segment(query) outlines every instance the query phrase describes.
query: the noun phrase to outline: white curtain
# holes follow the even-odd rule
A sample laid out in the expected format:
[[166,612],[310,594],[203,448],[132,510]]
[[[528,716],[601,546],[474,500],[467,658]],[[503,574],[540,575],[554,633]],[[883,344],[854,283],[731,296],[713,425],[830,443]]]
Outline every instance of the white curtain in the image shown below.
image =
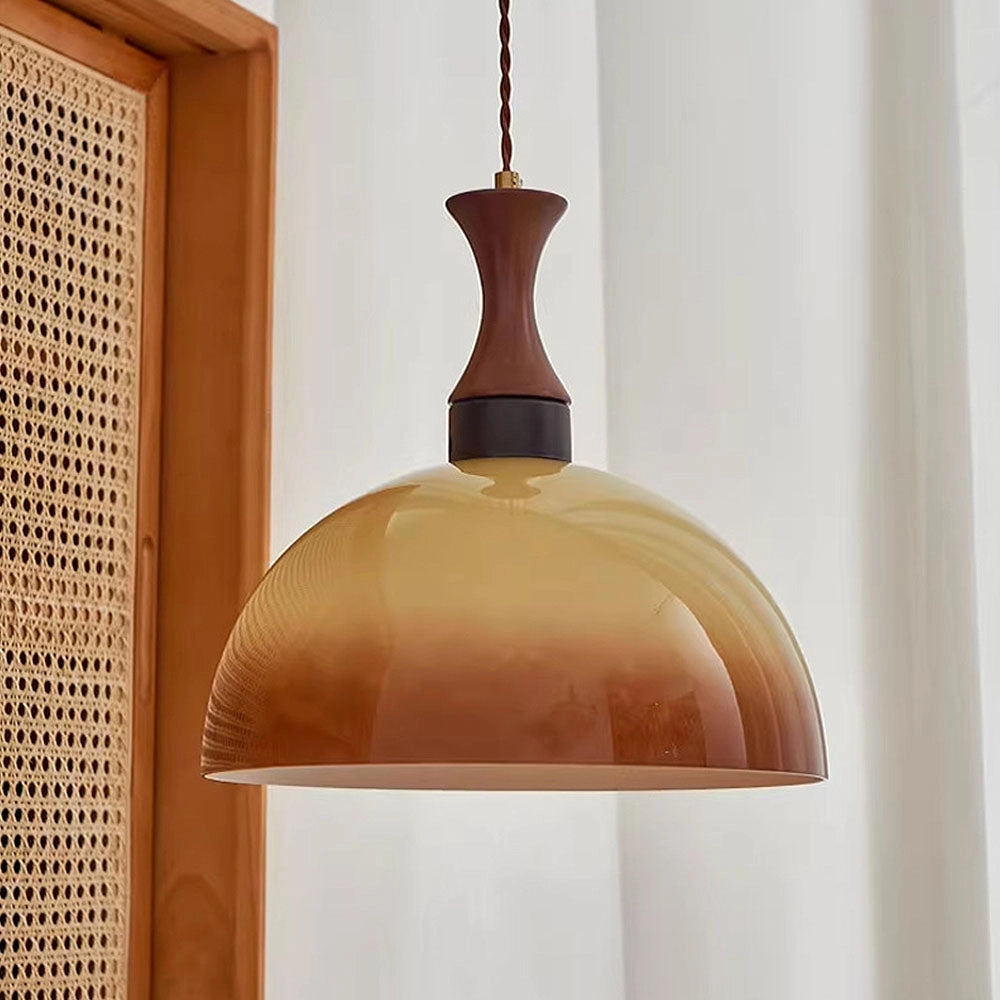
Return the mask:
[[986,830],[1000,862],[1000,798],[994,777],[1000,739],[981,740],[981,711],[988,729],[998,701],[998,449],[1000,173],[997,0],[699,2],[598,0],[611,469],[650,483],[703,516],[749,558],[791,618],[811,663],[828,727],[832,779],[824,788],[726,796],[624,797],[619,805],[626,995],[635,1000],[664,996],[940,1000],[991,995]]
[[[267,1000],[344,996],[356,1000],[662,1000],[988,1000],[1000,949],[1000,64],[1000,0],[514,0],[514,156],[529,185],[559,189],[572,204],[543,261],[537,309],[551,355],[573,393],[577,455],[656,489],[702,518],[746,557],[789,616],[811,664],[827,726],[832,779],[822,787],[621,796],[451,796],[278,790],[269,799]],[[368,486],[443,454],[444,401],[476,329],[475,277],[465,248],[440,204],[453,191],[488,183],[495,159],[495,13],[490,0],[275,0],[281,43],[275,340],[273,529],[276,552],[328,509]]]
[[987,835],[993,995],[1000,995],[1000,612],[1000,393],[996,390],[1000,381],[1000,4],[995,0],[956,0],[955,35],[956,69],[962,173],[962,216],[964,233],[965,297],[971,427],[978,654],[981,682],[984,760],[984,793]]

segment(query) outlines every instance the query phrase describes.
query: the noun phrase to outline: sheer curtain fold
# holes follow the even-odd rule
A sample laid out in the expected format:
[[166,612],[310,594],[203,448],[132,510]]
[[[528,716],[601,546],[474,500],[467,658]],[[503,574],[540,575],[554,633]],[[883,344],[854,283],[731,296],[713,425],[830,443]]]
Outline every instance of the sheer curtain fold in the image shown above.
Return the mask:
[[866,595],[869,822],[872,844],[879,996],[893,997],[988,997],[990,989],[980,682],[976,650],[975,564],[966,287],[958,53],[950,0],[918,0],[908,5],[876,0],[872,18],[872,302],[869,365],[865,590]]
[[621,799],[619,826],[627,995],[642,1000],[672,988],[691,997],[932,999],[990,997],[990,897],[994,926],[1000,923],[1000,742],[992,717],[1000,704],[1000,493],[997,382],[1000,377],[1000,53],[997,0],[848,0],[775,0],[754,4],[598,0],[610,466],[695,509],[743,550],[786,609],[811,663],[828,728],[832,780],[822,791],[727,798]]
[[964,259],[966,330],[973,494],[974,554],[977,614],[976,633],[980,674],[984,785],[993,993],[1000,991],[1000,617],[996,610],[1000,604],[1000,393],[996,390],[1000,379],[1000,4],[995,0],[954,0],[955,70],[961,166],[961,194]]

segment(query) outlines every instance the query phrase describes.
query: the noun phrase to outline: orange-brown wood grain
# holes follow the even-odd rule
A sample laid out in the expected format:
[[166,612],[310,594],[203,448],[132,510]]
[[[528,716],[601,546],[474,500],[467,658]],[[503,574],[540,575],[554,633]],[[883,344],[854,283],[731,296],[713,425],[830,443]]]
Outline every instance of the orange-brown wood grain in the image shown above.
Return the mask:
[[146,51],[164,57],[187,53],[205,52],[204,48],[196,43],[171,31],[157,22],[130,8],[105,0],[65,0],[58,5],[77,16],[88,21]]
[[6,29],[145,95],[145,140],[139,346],[138,438],[135,537],[134,627],[129,800],[128,980],[130,1000],[147,1000],[150,994],[153,851],[153,809],[157,593],[157,555],[159,530],[161,402],[168,90],[167,63],[113,35],[39,0],[0,0],[0,22]]
[[106,32],[40,0],[0,0],[0,23],[10,30],[137,90],[149,91],[163,73],[164,65],[162,60],[127,43],[122,39]]
[[167,275],[157,705],[156,837],[153,948],[153,998],[163,1000],[197,997],[207,1000],[256,1000],[261,991],[263,803],[260,792],[250,789],[221,789],[199,779],[200,734],[215,664],[236,613],[267,562],[274,65],[269,51],[210,58],[183,55],[171,61],[171,103],[167,241]]
[[142,268],[138,475],[132,748],[129,986],[131,1000],[145,1000],[149,997],[152,917],[153,835],[157,589],[157,564],[159,543],[162,357],[168,85],[165,71],[148,92],[146,108],[146,163]]
[[122,35],[151,52],[170,56],[199,51],[209,53],[227,53],[273,47],[274,27],[230,0],[58,0],[60,6]]
[[263,868],[263,797],[257,790],[219,788],[200,779],[199,758],[204,709],[221,645],[249,590],[267,564],[271,279],[276,38],[275,28],[228,0],[0,0],[0,25],[147,95],[147,163],[142,287],[133,742],[131,797],[129,1000],[259,1000],[262,994]]

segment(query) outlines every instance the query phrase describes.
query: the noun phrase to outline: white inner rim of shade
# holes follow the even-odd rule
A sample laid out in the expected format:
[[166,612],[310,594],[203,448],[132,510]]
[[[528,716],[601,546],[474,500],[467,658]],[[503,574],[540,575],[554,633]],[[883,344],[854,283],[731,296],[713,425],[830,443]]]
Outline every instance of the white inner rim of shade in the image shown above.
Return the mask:
[[401,764],[313,765],[256,768],[209,773],[205,776],[218,781],[245,784],[384,789],[469,790],[609,791],[770,787],[814,783],[825,779],[822,775],[777,771],[704,767],[574,764],[515,764],[471,763]]

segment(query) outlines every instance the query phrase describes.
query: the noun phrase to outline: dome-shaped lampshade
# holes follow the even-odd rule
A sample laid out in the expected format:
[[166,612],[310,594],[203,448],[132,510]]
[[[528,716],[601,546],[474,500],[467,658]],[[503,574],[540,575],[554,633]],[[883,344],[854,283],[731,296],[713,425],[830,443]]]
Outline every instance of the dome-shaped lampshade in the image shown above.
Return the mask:
[[827,775],[822,727],[809,676],[792,633],[762,585],[726,547],[675,507],[613,476],[564,462],[529,458],[490,458],[460,462],[405,477],[334,512],[298,540],[272,568],[242,611],[218,668],[204,731],[203,770],[212,777],[239,782],[399,788],[626,789],[725,787],[806,783]]
[[571,464],[569,396],[547,360],[532,308],[535,271],[548,234],[567,206],[555,193],[503,188],[455,195],[446,205],[470,241],[480,274],[484,310],[474,351],[449,403],[449,464],[401,479],[338,509],[300,538],[276,563],[247,603],[233,631],[216,673],[204,734],[203,769],[208,776],[237,782],[400,788],[552,789],[649,789],[798,784],[826,777],[825,749],[819,712],[803,659],[789,628],[762,586],[728,549],[675,507],[612,476]]

